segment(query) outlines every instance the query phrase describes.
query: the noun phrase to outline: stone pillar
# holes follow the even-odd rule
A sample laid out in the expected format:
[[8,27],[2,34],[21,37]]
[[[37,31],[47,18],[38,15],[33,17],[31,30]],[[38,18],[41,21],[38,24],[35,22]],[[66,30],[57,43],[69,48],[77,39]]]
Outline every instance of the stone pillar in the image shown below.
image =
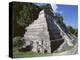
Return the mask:
[[35,40],[33,43],[33,46],[32,51],[34,52],[38,52],[37,49],[37,44]]
[[51,53],[51,50],[50,41],[48,41],[48,48],[47,49],[48,53]]

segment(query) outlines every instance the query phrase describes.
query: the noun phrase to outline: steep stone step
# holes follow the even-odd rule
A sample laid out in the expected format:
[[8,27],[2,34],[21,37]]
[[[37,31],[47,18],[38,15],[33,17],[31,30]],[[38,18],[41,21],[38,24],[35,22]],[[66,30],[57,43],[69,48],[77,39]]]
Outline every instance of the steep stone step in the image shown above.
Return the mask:
[[44,29],[39,28],[35,29],[37,28],[33,29],[28,29],[27,32],[32,32],[30,33],[35,32],[40,32]]
[[40,37],[36,35],[24,35],[25,39],[29,39],[28,38],[31,40],[40,40]]

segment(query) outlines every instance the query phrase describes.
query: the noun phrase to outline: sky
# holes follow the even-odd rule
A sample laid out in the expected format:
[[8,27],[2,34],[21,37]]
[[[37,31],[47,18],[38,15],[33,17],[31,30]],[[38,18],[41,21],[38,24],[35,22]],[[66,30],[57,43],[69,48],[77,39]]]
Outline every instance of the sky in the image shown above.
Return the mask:
[[78,28],[78,7],[75,5],[61,5],[51,4],[52,7],[54,11],[60,13],[63,17],[64,20],[62,21],[67,25],[72,26],[74,28]]

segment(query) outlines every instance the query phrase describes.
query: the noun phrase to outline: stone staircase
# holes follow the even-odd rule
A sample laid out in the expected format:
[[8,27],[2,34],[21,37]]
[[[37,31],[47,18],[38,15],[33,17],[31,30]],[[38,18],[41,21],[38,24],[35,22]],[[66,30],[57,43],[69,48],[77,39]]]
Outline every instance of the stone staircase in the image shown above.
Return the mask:
[[52,21],[54,20],[53,16],[48,13],[47,12],[46,10],[45,12],[46,20],[48,25],[48,29],[50,37],[51,45],[51,51],[52,53],[59,48],[59,46],[64,42],[64,38],[63,40],[61,33],[60,35],[60,31],[56,24]]

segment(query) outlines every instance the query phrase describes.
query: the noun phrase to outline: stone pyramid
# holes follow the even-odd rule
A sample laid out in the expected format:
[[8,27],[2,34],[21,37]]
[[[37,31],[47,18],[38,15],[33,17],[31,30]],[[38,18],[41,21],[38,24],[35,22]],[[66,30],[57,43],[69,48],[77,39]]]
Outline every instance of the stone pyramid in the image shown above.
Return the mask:
[[59,51],[61,51],[65,49],[65,47],[69,46],[73,46],[73,45],[70,38],[69,37],[61,28],[56,22],[57,19],[54,19],[54,15],[51,11],[47,10],[43,9],[45,10],[40,11],[38,18],[39,19],[33,20],[35,21],[31,23],[33,24],[30,24],[27,28],[26,26],[26,31],[24,35],[25,44],[24,47],[29,46],[29,49],[34,52],[35,52],[46,53],[44,52],[52,53],[56,50]]
[[39,14],[39,16],[37,20],[36,20],[31,24],[27,27],[26,28],[27,31],[25,32],[24,37],[26,43],[25,46],[30,45],[32,43],[33,48],[32,49],[33,52],[43,52],[41,53],[46,52],[50,53],[50,49],[51,51],[50,47],[50,43],[49,34],[46,21],[44,13],[44,10],[42,10]]

